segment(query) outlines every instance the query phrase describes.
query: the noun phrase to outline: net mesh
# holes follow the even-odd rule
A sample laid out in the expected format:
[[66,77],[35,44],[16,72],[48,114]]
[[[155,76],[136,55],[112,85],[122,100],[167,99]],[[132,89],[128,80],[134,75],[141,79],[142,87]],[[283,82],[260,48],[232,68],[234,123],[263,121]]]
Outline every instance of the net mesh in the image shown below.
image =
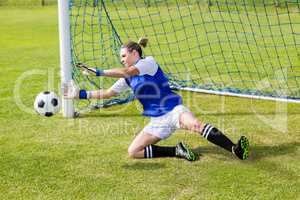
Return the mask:
[[[72,54],[73,63],[82,62],[90,66],[106,69],[122,67],[119,60],[119,49],[122,43],[131,40],[136,41],[142,36],[148,36],[150,45],[144,50],[145,55],[153,56],[165,72],[174,87],[187,87],[246,94],[295,99],[300,98],[300,0],[283,1],[259,0],[212,0],[208,1],[190,0],[112,0],[108,1],[100,0],[69,0],[70,7]],[[94,90],[100,88],[108,88],[117,80],[112,78],[83,76],[74,66],[73,71],[73,77],[80,86],[88,90]],[[78,102],[78,107],[82,108],[92,105],[96,107],[126,102],[132,99],[130,91],[122,93],[118,98],[109,100]]]

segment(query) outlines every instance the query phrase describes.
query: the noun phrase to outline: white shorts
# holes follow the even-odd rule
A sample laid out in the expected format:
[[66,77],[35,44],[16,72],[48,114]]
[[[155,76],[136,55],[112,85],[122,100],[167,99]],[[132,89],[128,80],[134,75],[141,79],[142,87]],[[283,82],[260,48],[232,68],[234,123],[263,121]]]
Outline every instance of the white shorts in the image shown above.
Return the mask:
[[168,138],[173,132],[180,128],[180,116],[181,114],[186,112],[190,112],[190,110],[186,107],[182,105],[179,105],[175,107],[174,106],[173,110],[161,116],[157,117],[151,117],[150,122],[144,127],[143,132],[153,135],[159,138],[164,139]]

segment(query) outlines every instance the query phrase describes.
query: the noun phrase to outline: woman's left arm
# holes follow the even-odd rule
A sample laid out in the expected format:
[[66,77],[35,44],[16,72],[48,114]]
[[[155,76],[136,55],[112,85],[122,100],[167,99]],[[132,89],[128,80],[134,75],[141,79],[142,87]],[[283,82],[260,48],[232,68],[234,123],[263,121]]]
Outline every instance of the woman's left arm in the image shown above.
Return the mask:
[[132,76],[139,75],[139,70],[135,66],[132,66],[124,68],[119,68],[103,70],[101,76],[111,77],[120,78],[127,78]]

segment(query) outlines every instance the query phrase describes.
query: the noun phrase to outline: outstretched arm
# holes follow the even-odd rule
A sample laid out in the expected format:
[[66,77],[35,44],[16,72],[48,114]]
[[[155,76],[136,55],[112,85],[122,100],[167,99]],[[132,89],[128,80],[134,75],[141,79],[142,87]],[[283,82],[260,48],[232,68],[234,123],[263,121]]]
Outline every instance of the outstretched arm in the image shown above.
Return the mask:
[[129,89],[129,87],[126,82],[124,78],[121,78],[116,82],[108,89],[104,90],[105,89],[94,91],[88,91],[89,98],[96,99],[106,99],[110,98],[114,96],[116,96],[120,93]]
[[113,86],[108,89],[102,89],[93,91],[81,90],[79,88],[75,83],[74,81],[70,81],[67,85],[66,84],[63,88],[64,97],[66,98],[73,99],[106,99],[110,98],[114,96],[117,96],[120,92],[124,91],[129,88],[129,87],[126,82],[125,79],[119,79]]
[[131,67],[121,68],[117,68],[113,69],[103,70],[103,72],[102,76],[112,77],[119,78],[127,78],[132,76],[139,75],[139,70],[134,66],[129,66]]
[[84,73],[89,74],[91,73],[97,76],[103,76],[119,78],[127,78],[132,76],[139,75],[139,70],[134,66],[132,66],[124,68],[119,68],[104,70],[94,68],[90,67],[83,63],[79,63],[75,65],[82,70],[83,70]]
[[87,91],[91,94],[88,95],[90,95],[90,99],[108,99],[112,97],[117,95],[118,93],[110,89],[100,89],[102,90],[91,91]]

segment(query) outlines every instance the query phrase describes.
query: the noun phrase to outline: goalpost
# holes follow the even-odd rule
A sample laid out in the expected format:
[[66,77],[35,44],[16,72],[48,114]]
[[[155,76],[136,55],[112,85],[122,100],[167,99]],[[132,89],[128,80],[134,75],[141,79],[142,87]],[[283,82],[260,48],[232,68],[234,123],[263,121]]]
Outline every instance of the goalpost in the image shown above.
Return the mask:
[[[72,80],[72,69],[71,42],[70,28],[69,11],[69,7],[68,0],[58,0],[59,25],[59,33],[60,51],[60,55],[61,77],[61,85],[62,87],[67,84],[68,81]],[[62,98],[62,104],[63,116],[67,118],[73,118],[74,116],[75,111],[73,103],[73,101],[69,99],[66,99]]]
[[[174,88],[216,94],[292,102],[300,102],[300,0],[159,0],[59,0],[60,5],[65,3],[64,11],[60,10],[60,22],[63,16],[67,17],[65,26],[60,26],[61,32],[67,34],[65,44],[71,46],[61,51],[68,51],[65,56],[61,54],[61,59],[66,59],[62,65],[68,72],[62,70],[62,82],[69,80],[71,75],[80,87],[89,90],[110,87],[116,79],[102,77],[98,78],[84,76],[73,66],[79,62],[103,69],[121,67],[119,60],[119,49],[122,43],[130,39],[136,41],[142,36],[148,36],[150,45],[145,50],[145,54],[153,56],[164,70]],[[126,92],[116,99],[96,101],[74,101],[75,107],[80,110],[88,108],[95,108],[128,102],[133,99],[130,92]]]

